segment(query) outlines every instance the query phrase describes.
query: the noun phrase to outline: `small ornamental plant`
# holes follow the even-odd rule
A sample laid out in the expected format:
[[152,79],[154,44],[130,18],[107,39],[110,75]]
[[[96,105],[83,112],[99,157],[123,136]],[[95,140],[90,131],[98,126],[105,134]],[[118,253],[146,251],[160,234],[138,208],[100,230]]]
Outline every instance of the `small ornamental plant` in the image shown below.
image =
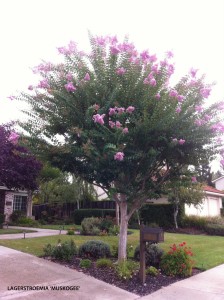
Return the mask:
[[170,247],[170,251],[164,254],[161,260],[161,269],[166,275],[173,276],[177,276],[184,277],[191,276],[193,267],[195,262],[192,259],[193,254],[191,248],[186,245],[186,242],[184,242],[178,245],[174,244]]

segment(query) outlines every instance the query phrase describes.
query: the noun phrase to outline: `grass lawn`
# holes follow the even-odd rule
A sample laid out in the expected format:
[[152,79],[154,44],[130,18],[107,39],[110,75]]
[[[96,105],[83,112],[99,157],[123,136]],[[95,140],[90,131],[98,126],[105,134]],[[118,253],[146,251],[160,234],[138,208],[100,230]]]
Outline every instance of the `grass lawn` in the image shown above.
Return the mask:
[[[185,242],[191,247],[194,254],[194,259],[196,262],[196,267],[203,269],[209,269],[216,266],[224,263],[224,238],[216,236],[190,235],[183,234],[165,233],[165,242],[160,244],[160,245],[164,250],[168,250],[170,245]],[[51,236],[36,238],[31,238],[15,240],[0,240],[0,245],[15,249],[24,252],[39,256],[43,255],[43,246],[48,243],[56,244],[60,238],[61,242],[67,240],[73,239],[78,247],[83,243],[88,240],[101,240],[108,243],[111,246],[118,244],[118,236],[81,236],[77,235],[73,236],[63,235],[58,235],[56,236]],[[130,230],[134,233],[128,236],[128,245],[132,245],[134,250],[139,242],[139,230]],[[133,250],[130,256],[133,256]],[[72,227],[68,224],[68,228]]]
[[37,232],[34,230],[29,230],[13,229],[10,228],[6,229],[0,229],[0,235],[3,234],[11,234],[22,233],[27,232],[25,233]]
[[72,225],[71,224],[69,225],[40,225],[39,228],[48,229],[60,230],[61,229],[67,230],[71,228],[75,228],[75,230],[79,230],[81,229],[81,225],[74,225],[76,224]]

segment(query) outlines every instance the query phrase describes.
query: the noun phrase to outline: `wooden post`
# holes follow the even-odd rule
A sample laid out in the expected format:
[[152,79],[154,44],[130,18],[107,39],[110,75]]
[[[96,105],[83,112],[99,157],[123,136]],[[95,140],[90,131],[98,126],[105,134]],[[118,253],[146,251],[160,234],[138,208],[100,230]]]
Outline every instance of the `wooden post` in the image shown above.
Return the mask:
[[146,244],[143,240],[143,230],[144,226],[143,223],[140,227],[140,272],[139,276],[140,274],[140,279],[142,283],[143,284],[144,284],[146,279],[145,270],[146,265],[145,260],[145,248]]

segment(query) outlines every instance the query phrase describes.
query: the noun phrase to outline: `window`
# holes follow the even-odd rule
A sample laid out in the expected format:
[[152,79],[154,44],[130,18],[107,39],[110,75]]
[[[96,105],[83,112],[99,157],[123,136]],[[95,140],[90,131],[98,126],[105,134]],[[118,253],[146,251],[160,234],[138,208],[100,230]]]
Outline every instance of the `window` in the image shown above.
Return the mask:
[[26,211],[27,196],[15,195],[14,196],[13,207],[13,211],[18,210]]

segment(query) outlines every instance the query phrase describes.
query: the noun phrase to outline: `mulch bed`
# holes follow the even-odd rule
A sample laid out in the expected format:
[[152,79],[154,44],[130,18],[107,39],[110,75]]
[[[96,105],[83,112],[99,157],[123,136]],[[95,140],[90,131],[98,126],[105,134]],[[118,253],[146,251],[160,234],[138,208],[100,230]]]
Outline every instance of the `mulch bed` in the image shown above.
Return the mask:
[[[146,281],[144,285],[141,282],[139,278],[139,274],[135,274],[131,279],[126,281],[119,278],[113,268],[96,268],[94,260],[91,267],[87,269],[85,268],[80,268],[79,264],[81,259],[79,258],[74,258],[70,263],[66,263],[54,261],[54,262],[62,264],[67,267],[71,268],[77,271],[82,272],[85,274],[108,283],[125,290],[136,294],[140,296],[144,296],[152,293],[162,288],[178,281],[183,280],[183,278],[177,277],[172,277],[160,274],[156,277],[151,276],[146,274]],[[192,275],[195,275],[203,271],[197,269],[193,269]]]

